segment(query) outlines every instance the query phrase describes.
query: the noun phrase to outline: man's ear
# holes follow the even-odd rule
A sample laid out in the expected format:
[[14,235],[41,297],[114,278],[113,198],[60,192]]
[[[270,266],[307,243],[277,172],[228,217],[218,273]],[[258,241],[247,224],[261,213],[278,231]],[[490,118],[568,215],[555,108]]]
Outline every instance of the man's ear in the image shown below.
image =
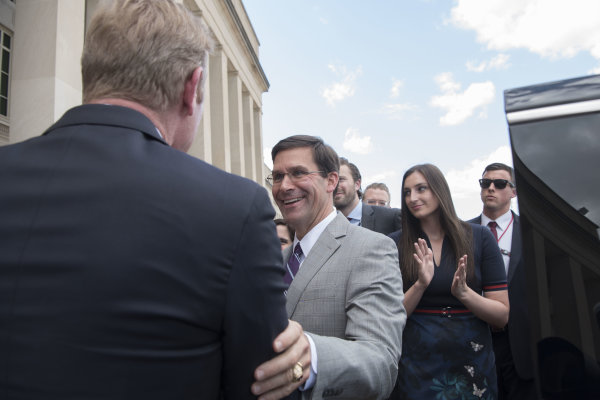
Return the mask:
[[203,71],[202,67],[196,67],[193,71],[189,78],[185,82],[183,96],[183,105],[185,113],[189,116],[193,115],[196,105],[202,101],[202,81]]
[[334,171],[328,173],[327,180],[327,192],[329,193],[333,193],[336,189],[338,185],[339,179],[339,177],[338,172]]
[[359,179],[355,181],[355,189],[356,191],[360,190],[361,184],[361,180]]
[[516,188],[512,188],[512,194],[511,198],[515,198],[517,196],[517,192]]

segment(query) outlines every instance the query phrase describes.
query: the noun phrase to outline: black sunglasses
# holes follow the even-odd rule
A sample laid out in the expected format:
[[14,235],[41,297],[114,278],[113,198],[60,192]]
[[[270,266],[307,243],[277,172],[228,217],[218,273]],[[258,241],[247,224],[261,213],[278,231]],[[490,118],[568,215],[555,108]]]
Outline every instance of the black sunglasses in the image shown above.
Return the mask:
[[500,190],[504,189],[507,185],[508,184],[513,189],[515,185],[511,182],[505,179],[489,179],[483,178],[485,179],[479,179],[479,183],[481,188],[485,189],[489,188],[492,183],[494,184],[495,188]]

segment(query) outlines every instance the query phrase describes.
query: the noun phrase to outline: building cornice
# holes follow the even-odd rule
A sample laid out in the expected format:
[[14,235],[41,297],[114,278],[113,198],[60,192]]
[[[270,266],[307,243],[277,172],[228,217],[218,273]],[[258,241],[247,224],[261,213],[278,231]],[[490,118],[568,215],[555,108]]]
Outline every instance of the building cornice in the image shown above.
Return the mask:
[[233,0],[224,0],[228,10],[235,24],[237,29],[241,36],[251,57],[254,62],[259,74],[268,90],[270,85],[257,55],[247,34],[245,29],[232,1]]

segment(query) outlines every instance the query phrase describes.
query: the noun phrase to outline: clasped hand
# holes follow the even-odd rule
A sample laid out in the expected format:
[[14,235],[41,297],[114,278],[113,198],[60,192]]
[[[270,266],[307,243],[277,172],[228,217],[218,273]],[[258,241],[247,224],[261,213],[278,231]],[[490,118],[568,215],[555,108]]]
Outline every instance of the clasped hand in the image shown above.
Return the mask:
[[[295,321],[289,320],[288,327],[275,338],[273,348],[278,355],[272,359],[260,365],[255,371],[254,375],[256,380],[252,385],[251,390],[253,394],[259,396],[258,400],[273,400],[280,399],[287,396],[295,390],[307,380],[310,374],[311,356],[310,349],[310,345],[304,333],[301,325]],[[298,381],[294,381],[292,369],[299,361],[303,368],[303,377]]]
[[[434,265],[432,249],[427,246],[427,242],[423,239],[419,238],[417,243],[414,243],[415,249],[415,253],[413,254],[418,266],[418,283],[426,287],[430,284],[434,274]],[[458,261],[456,270],[452,281],[451,290],[452,295],[462,301],[467,295],[469,288],[466,281],[466,277],[467,255],[463,255]]]

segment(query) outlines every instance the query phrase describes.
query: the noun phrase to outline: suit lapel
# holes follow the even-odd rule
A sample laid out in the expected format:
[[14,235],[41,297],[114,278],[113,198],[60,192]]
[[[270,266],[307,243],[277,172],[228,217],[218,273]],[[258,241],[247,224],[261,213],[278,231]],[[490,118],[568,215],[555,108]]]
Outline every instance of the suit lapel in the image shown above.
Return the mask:
[[375,226],[374,213],[373,207],[369,205],[363,203],[362,205],[361,226],[368,229],[373,230]]
[[[349,223],[343,214],[339,213],[335,219],[328,225],[320,236],[308,255],[303,262],[300,269],[289,288],[287,294],[286,308],[288,317],[292,316],[301,297],[307,286],[327,261],[336,251],[341,245],[338,239],[346,234]],[[287,257],[284,261],[287,262]],[[290,253],[288,252],[288,259]]]
[[286,265],[292,252],[293,248],[293,242],[292,245],[291,245],[286,248],[282,250],[283,263],[284,269],[286,269]]
[[521,234],[519,217],[513,213],[513,227],[511,247],[511,252],[507,277],[507,281],[510,285],[511,280],[514,275],[517,265],[521,257],[522,251]]

